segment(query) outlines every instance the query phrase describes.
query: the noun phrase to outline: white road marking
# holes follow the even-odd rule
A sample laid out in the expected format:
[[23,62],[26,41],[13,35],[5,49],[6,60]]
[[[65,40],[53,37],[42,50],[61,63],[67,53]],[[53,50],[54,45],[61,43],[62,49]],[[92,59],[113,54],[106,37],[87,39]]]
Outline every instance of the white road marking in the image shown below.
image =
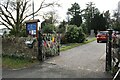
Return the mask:
[[106,54],[105,52],[104,55],[103,54],[100,58],[100,60],[105,60]]

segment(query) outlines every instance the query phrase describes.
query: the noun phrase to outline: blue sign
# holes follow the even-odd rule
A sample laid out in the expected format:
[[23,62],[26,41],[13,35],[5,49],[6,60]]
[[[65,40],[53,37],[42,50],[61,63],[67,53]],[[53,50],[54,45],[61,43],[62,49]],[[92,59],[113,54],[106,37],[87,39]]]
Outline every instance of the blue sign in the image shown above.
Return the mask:
[[27,33],[31,35],[36,35],[36,30],[37,26],[36,23],[27,23],[26,26]]
[[27,25],[27,31],[36,30],[36,23],[30,23],[28,24]]

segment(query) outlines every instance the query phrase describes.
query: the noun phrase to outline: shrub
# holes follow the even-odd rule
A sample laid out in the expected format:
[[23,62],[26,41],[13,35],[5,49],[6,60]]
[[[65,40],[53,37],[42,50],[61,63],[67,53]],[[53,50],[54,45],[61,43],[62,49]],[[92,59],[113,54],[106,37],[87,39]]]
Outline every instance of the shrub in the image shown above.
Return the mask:
[[62,44],[66,44],[67,43],[67,39],[65,34],[62,34],[61,37],[60,43]]
[[27,37],[26,29],[25,29],[21,30],[21,31],[19,35],[19,37]]
[[26,29],[23,29],[17,32],[13,29],[12,31],[11,29],[9,36],[13,36],[11,35],[15,36],[22,37],[27,37]]
[[81,26],[82,29],[84,33],[88,35],[88,31],[86,23],[82,23]]
[[78,39],[79,41],[77,42],[84,42],[86,39],[86,33],[85,35],[84,31],[82,27],[79,27],[78,29],[79,35]]
[[67,42],[73,43],[77,43],[75,42],[79,43],[82,42],[86,39],[85,34],[82,29],[81,27],[78,27],[74,25],[70,25],[66,34],[65,35],[65,36],[67,40]]
[[51,32],[55,31],[55,26],[52,24],[47,24],[43,27],[42,31],[43,29],[43,33],[53,33]]

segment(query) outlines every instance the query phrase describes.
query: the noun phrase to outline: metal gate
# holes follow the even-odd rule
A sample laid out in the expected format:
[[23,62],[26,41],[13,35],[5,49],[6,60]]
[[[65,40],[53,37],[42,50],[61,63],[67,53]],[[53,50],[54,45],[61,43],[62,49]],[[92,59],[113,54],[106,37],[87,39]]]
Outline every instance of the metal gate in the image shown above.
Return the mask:
[[106,44],[106,71],[111,73],[113,76],[113,80],[116,80],[119,76],[120,69],[118,68],[120,68],[119,63],[120,65],[120,34],[117,33],[112,31],[113,30],[108,30],[109,32],[108,36],[108,40]]

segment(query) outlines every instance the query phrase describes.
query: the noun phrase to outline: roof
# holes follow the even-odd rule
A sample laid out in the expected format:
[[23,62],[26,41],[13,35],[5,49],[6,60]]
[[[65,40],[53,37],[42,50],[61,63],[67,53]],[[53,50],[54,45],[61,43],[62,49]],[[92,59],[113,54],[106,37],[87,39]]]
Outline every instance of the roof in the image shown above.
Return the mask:
[[27,20],[26,23],[30,23],[39,22],[41,21],[39,19],[35,19],[33,20]]

